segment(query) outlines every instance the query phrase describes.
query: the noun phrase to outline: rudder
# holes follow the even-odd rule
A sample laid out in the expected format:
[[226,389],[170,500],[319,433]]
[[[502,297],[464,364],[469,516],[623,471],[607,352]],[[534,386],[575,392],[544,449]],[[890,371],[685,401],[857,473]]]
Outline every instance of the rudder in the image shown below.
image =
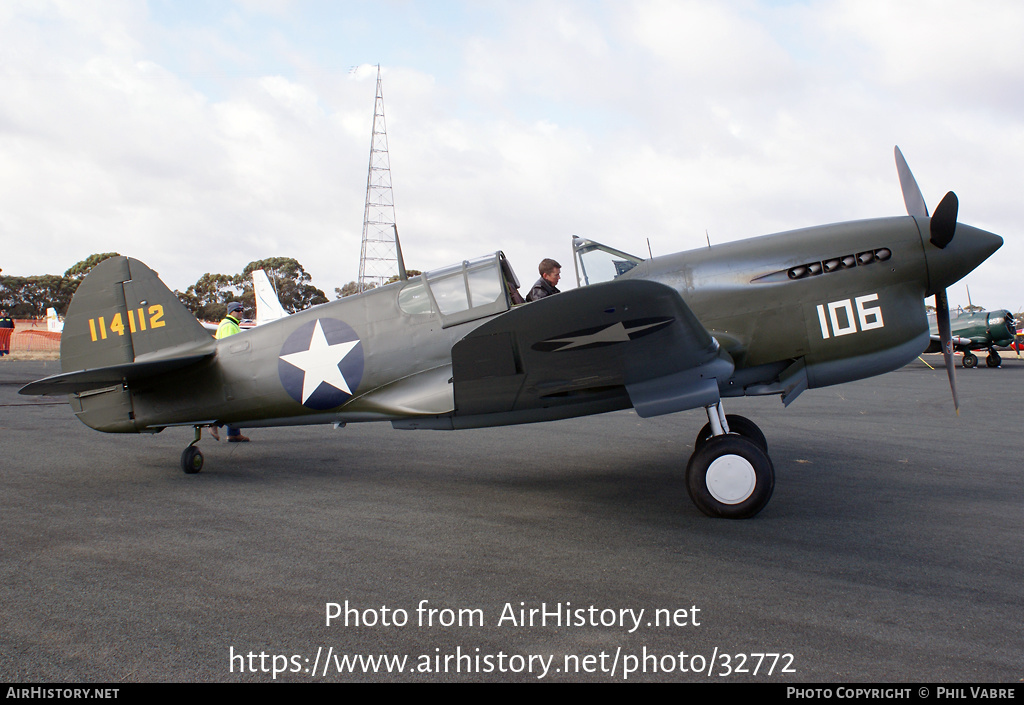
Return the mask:
[[210,340],[210,335],[149,267],[135,259],[118,255],[103,261],[95,267],[80,285],[69,307],[61,339],[61,369],[66,372],[113,366],[171,354],[172,349],[189,347]]

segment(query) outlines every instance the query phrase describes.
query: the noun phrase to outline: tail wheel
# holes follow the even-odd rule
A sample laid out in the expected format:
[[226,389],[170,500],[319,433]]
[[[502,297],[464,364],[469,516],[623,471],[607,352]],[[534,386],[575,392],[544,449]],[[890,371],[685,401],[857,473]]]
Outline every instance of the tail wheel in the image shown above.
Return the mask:
[[769,457],[755,442],[738,435],[728,434],[710,438],[691,457],[686,472],[687,488],[692,501],[705,514],[712,517],[740,519],[753,517],[765,507],[772,495],[774,487],[774,469]]
[[190,445],[183,452],[181,458],[181,466],[183,471],[187,474],[195,474],[200,472],[203,466],[204,460],[203,454],[198,448]]
[[[751,441],[761,448],[762,452],[767,453],[767,440],[763,433],[753,421],[743,416],[727,414],[726,419],[731,434],[736,434]],[[713,436],[711,424],[707,423],[700,431],[695,441],[694,448],[694,454],[702,448]]]

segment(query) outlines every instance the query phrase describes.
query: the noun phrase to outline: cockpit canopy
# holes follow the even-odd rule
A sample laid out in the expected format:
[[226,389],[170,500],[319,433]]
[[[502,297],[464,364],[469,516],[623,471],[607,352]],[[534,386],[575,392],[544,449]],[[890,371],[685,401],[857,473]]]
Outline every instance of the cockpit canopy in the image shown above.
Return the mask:
[[643,261],[643,259],[587,239],[573,236],[573,247],[577,281],[577,286],[583,286],[612,280],[624,274]]
[[518,279],[501,251],[495,253],[425,273],[409,281],[399,294],[398,300],[400,308],[407,314],[424,314],[438,311],[442,320],[442,328],[507,311],[511,306],[511,291],[519,288]]

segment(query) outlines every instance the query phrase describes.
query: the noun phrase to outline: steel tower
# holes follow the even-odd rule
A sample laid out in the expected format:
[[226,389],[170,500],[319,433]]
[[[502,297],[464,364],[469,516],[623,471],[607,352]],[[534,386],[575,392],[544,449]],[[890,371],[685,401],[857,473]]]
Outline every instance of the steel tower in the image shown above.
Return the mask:
[[398,274],[398,264],[395,240],[395,213],[388,150],[380,68],[378,64],[375,106],[370,153],[358,283],[360,292],[385,283],[390,278]]

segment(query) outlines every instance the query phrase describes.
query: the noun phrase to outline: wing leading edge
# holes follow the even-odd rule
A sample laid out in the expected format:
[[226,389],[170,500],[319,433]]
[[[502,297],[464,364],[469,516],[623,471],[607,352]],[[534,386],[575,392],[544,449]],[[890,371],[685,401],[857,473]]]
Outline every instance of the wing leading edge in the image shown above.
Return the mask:
[[456,427],[551,419],[633,406],[641,416],[653,416],[707,405],[719,401],[718,379],[726,379],[733,373],[734,364],[673,288],[652,281],[618,280],[573,290],[513,309],[478,328],[455,345],[452,352]]

